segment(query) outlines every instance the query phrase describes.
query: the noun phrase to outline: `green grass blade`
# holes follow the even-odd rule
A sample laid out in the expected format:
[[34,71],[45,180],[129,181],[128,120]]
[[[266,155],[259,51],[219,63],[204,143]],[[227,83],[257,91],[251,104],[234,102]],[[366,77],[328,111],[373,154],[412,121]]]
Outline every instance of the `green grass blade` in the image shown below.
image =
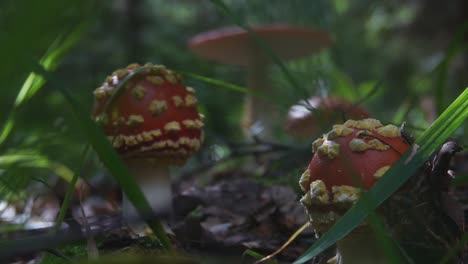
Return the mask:
[[192,73],[181,71],[176,71],[182,75],[193,79],[199,80],[212,85],[222,87],[226,89],[242,93],[256,93],[250,89],[236,85],[229,83],[216,79],[211,78]]
[[301,94],[305,98],[309,98],[310,96],[307,90],[302,87],[297,81],[282,61],[273,51],[269,45],[250,28],[247,24],[242,21],[240,17],[233,12],[222,0],[210,0],[217,8],[234,21],[234,23],[248,32],[254,41],[257,46],[261,48],[261,49],[279,68],[293,88]]
[[[74,45],[79,39],[89,25],[89,21],[79,25],[69,34],[63,34],[56,39],[51,45],[44,56],[42,58],[39,63],[48,71],[54,71],[60,63],[66,54]],[[31,72],[23,84],[16,98],[13,106],[0,134],[0,145],[2,145],[8,137],[13,129],[15,121],[16,113],[17,109],[35,94],[45,83],[45,81],[43,77],[33,72]]]
[[86,145],[83,150],[78,168],[75,171],[75,173],[69,185],[59,212],[59,214],[57,218],[54,230],[56,232],[59,230],[65,217],[67,211],[77,182],[80,175],[87,156],[89,152],[89,145]]
[[[52,83],[52,85],[62,94],[69,104],[70,107],[82,132],[87,138],[90,144],[98,155],[101,161],[115,178],[128,198],[137,209],[141,216],[146,216],[152,212],[151,207],[141,191],[133,177],[129,173],[127,168],[120,158],[107,138],[102,131],[90,117],[82,106],[65,87],[58,85],[53,85],[54,82],[49,73],[40,66],[42,65],[38,65],[37,71]],[[168,250],[172,249],[171,243],[159,221],[155,221],[156,218],[151,217],[152,220],[148,220],[148,217],[143,217],[158,239],[163,247]]]
[[420,147],[411,158],[410,151],[404,154],[400,160],[391,167],[387,172],[364,196],[361,200],[342,217],[338,220],[334,226],[315,243],[300,257],[293,263],[297,264],[304,263],[317,255],[344,237],[365,220],[369,213],[380,205],[408,180],[429,157],[439,147],[455,132],[468,116],[468,89],[465,90],[422,135],[416,142]]
[[113,91],[111,96],[109,100],[106,103],[103,110],[101,115],[96,118],[98,120],[102,118],[103,118],[103,116],[111,106],[119,95],[125,88],[128,82],[135,76],[142,74],[147,71],[151,67],[145,66],[137,69],[133,71],[124,78],[116,87]]
[[193,73],[181,71],[177,71],[177,73],[190,78],[201,81],[205,83],[213,85],[216,87],[221,87],[228,90],[236,91],[236,92],[252,94],[254,96],[262,99],[265,101],[272,103],[285,109],[289,109],[290,105],[278,99],[276,100],[272,98],[266,94],[257,92],[251,89],[226,82],[220,80],[207,77],[203,76]]
[[56,162],[50,160],[46,157],[41,155],[31,154],[8,154],[0,156],[0,168],[4,169],[8,169],[15,166],[20,167],[26,168],[30,168],[45,169],[53,171],[56,175],[62,178],[67,182],[71,182],[73,177],[73,173],[66,165]]

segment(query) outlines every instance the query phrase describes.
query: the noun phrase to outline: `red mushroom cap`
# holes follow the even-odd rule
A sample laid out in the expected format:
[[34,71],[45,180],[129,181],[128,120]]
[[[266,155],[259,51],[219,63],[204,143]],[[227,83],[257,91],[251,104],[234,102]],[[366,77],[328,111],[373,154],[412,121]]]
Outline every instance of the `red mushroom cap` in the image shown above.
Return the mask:
[[[93,115],[101,124],[105,132],[119,153],[126,158],[131,156],[167,158],[171,160],[185,161],[190,155],[199,149],[202,139],[202,117],[197,110],[197,100],[194,93],[194,88],[186,87],[182,84],[178,75],[160,65],[147,64],[142,67],[137,64],[131,64],[127,68],[118,70],[108,77],[101,87],[94,90],[95,100]],[[113,92],[127,76],[133,74],[128,80],[113,102],[109,105],[107,111],[104,112]]]
[[327,97],[313,96],[307,102],[310,107],[318,110],[317,113],[309,110],[306,106],[306,102],[302,101],[298,104],[291,107],[288,114],[285,126],[288,133],[293,136],[308,139],[320,132],[322,127],[327,127],[344,119],[343,117],[356,120],[369,117],[367,110],[360,106],[356,105],[349,101],[336,97]]
[[364,119],[359,121],[349,120],[342,125],[335,125],[331,131],[315,141],[312,146],[314,155],[307,169],[303,174],[300,180],[300,185],[305,194],[301,201],[311,215],[312,220],[318,222],[318,225],[331,222],[346,209],[359,200],[361,190],[371,188],[384,173],[400,158],[402,154],[408,150],[409,146],[401,135],[398,127],[391,125],[383,126],[377,119]]
[[[189,42],[189,47],[195,54],[224,64],[243,65],[245,66],[250,64],[253,56],[258,56],[259,52],[258,47],[247,31],[238,27],[227,27],[203,33],[195,36]],[[329,34],[323,31],[314,28],[310,28],[286,25],[267,25],[263,26],[255,26],[251,28],[260,38],[266,42],[277,56],[284,60],[287,60],[299,58],[316,53],[322,49],[331,46],[332,40]]]

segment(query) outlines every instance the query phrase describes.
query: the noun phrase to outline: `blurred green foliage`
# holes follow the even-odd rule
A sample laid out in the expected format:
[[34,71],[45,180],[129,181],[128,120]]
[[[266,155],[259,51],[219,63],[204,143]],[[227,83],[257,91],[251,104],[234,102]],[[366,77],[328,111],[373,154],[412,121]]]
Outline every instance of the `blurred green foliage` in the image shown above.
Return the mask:
[[[186,46],[186,42],[191,36],[204,31],[233,24],[232,20],[220,13],[210,1],[122,1],[93,2],[89,1],[74,1],[70,4],[49,0],[41,4],[9,0],[3,2],[0,20],[4,26],[0,32],[2,66],[2,103],[0,107],[0,120],[4,121],[21,84],[31,70],[31,65],[44,55],[48,47],[64,32],[70,32],[80,21],[90,20],[90,26],[74,49],[67,56],[58,70],[58,77],[86,108],[91,109],[93,89],[101,84],[107,74],[132,62],[151,62],[164,64],[171,68],[192,72],[244,86],[245,71],[242,67],[221,65],[194,56]],[[389,121],[403,102],[411,102],[410,117],[419,110],[417,98],[434,95],[436,82],[432,70],[442,59],[452,36],[448,34],[462,25],[455,24],[447,30],[447,40],[438,42],[423,36],[414,36],[413,32],[425,3],[414,4],[386,1],[372,1],[318,0],[312,4],[306,0],[282,1],[257,0],[253,1],[232,0],[225,2],[242,20],[250,24],[286,23],[318,27],[329,31],[335,39],[334,46],[320,55],[287,64],[297,80],[313,94],[335,94],[355,100],[366,94],[366,86],[381,80],[383,85],[378,94],[365,102],[375,116]],[[50,150],[51,145],[74,146],[68,140],[80,141],[72,124],[66,122],[69,113],[63,111],[65,102],[61,96],[46,86],[18,115],[20,126],[9,143],[16,146],[29,140],[34,147],[41,146],[47,151],[64,158],[61,154]],[[197,89],[203,109],[207,117],[209,139],[220,137],[231,140],[241,140],[238,124],[242,108],[242,94],[220,89],[213,89],[200,81],[186,80]],[[466,83],[466,64],[459,61],[465,57],[465,53],[458,53],[446,71],[450,73],[443,89],[447,91],[446,104],[460,93]],[[272,67],[271,82],[276,94],[291,104],[300,99],[301,95],[295,94],[276,67]],[[36,136],[54,138],[45,145]],[[407,115],[405,120],[421,125],[428,124],[417,120],[409,120]],[[58,131],[69,134],[65,137],[55,137]],[[78,155],[71,146],[66,152]]]

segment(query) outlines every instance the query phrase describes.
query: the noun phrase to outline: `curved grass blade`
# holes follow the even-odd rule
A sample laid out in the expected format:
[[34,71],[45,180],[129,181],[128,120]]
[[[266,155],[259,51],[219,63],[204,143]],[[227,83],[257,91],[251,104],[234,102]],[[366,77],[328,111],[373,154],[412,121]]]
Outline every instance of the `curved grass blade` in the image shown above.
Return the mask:
[[112,105],[121,92],[123,91],[130,79],[131,79],[135,76],[142,74],[154,66],[143,66],[133,71],[126,76],[116,87],[113,91],[110,98],[109,99],[106,103],[102,112],[100,116],[96,117],[96,121],[98,121],[103,118],[104,118],[104,115],[107,111]]
[[439,147],[452,135],[465,120],[468,116],[468,89],[465,90],[420,137],[416,142],[420,147],[414,151],[409,151],[402,156],[368,192],[364,193],[363,198],[342,217],[338,220],[334,226],[315,243],[300,257],[293,263],[297,264],[304,263],[316,256],[329,247],[344,237],[365,220],[369,213],[380,205],[408,180],[429,157]]
[[89,113],[82,106],[73,96],[70,92],[61,85],[54,85],[55,83],[49,72],[42,68],[41,65],[37,65],[37,71],[53,85],[64,97],[68,102],[71,109],[83,134],[86,136],[90,144],[98,155],[101,161],[107,168],[115,178],[127,196],[159,240],[164,249],[172,250],[172,245],[162,226],[152,212],[148,202],[142,193],[135,180],[129,173],[127,168],[123,163],[111,144],[100,128],[91,119],[86,113]]
[[175,71],[184,76],[204,82],[212,85],[222,87],[226,89],[242,93],[247,93],[264,100],[275,104],[279,106],[284,107],[284,109],[288,109],[290,105],[287,103],[280,100],[274,100],[266,94],[257,92],[247,88],[230,83],[215,79],[203,76],[193,73],[181,71]]
[[192,73],[181,71],[176,71],[179,73],[185,76],[189,77],[193,79],[199,80],[212,85],[223,87],[227,89],[242,93],[247,93],[258,94],[256,93],[250,89],[222,81],[220,80],[207,77]]
[[[88,27],[90,22],[90,21],[79,24],[71,33],[60,35],[51,45],[44,56],[40,59],[39,63],[48,71],[54,71],[60,63],[66,54],[80,38],[81,36]],[[15,100],[14,104],[0,133],[0,145],[2,145],[8,137],[13,129],[18,108],[24,104],[28,100],[45,84],[45,80],[41,75],[31,72],[23,84]]]
[[0,156],[0,168],[6,169],[10,168],[14,166],[26,168],[32,168],[47,169],[52,171],[58,176],[68,182],[72,181],[74,173],[66,165],[56,162],[50,160],[46,157],[41,155],[29,154],[8,154]]
[[64,219],[69,206],[70,200],[71,202],[72,195],[75,189],[75,186],[81,173],[84,163],[89,152],[89,144],[87,144],[83,149],[79,165],[77,169],[74,171],[76,172],[73,177],[68,187],[60,209],[59,214],[57,218],[54,230],[56,233],[60,228]]

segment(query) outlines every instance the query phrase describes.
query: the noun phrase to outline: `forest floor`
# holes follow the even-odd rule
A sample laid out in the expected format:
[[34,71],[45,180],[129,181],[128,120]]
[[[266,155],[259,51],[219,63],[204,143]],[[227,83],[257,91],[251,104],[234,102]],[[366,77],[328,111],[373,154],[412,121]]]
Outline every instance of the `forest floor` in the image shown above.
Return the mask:
[[[273,253],[292,235],[307,222],[307,217],[302,206],[299,202],[300,193],[296,187],[289,184],[279,184],[267,174],[258,175],[259,164],[251,159],[249,163],[234,163],[221,169],[215,167],[197,172],[185,171],[174,183],[173,214],[170,218],[164,220],[168,233],[179,251],[187,255],[206,259],[205,263],[254,263],[258,258],[257,253],[264,256]],[[19,244],[9,260],[18,263],[66,263],[70,260],[95,255],[104,255],[128,252],[156,255],[161,253],[161,248],[151,236],[136,238],[129,230],[119,214],[121,194],[117,185],[103,183],[110,178],[104,175],[90,182],[91,189],[86,196],[72,202],[70,213],[66,219],[66,227],[62,230],[64,237],[51,233],[47,223],[53,223],[60,206],[60,199],[52,192],[42,192],[29,202],[12,205],[0,204],[0,219],[4,224],[25,221],[28,230],[8,232],[1,235],[2,239],[44,238],[43,242],[33,241]],[[278,263],[291,263],[307,250],[316,240],[312,227],[308,227],[285,249],[275,258]],[[468,193],[465,188],[458,188],[458,198],[464,205],[465,216],[468,212]],[[330,249],[310,263],[325,263],[333,254],[333,249]],[[467,155],[458,155],[456,163],[466,172]],[[96,188],[105,188],[95,193]],[[87,220],[83,222],[83,212]]]

